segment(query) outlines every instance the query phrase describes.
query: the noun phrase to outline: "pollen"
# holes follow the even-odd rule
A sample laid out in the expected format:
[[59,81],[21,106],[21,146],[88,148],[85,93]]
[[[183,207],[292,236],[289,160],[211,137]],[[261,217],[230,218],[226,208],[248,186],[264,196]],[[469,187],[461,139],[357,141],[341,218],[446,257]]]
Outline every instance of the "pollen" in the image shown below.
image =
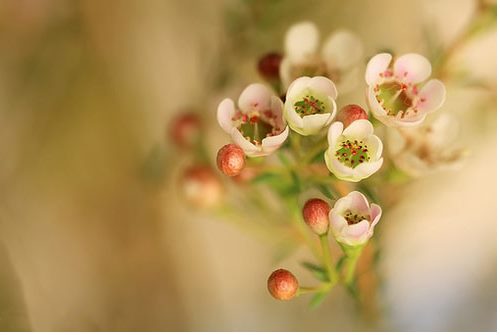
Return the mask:
[[356,224],[364,220],[370,220],[369,214],[365,216],[353,213],[349,210],[344,215],[345,220],[347,221],[348,225],[351,225]]

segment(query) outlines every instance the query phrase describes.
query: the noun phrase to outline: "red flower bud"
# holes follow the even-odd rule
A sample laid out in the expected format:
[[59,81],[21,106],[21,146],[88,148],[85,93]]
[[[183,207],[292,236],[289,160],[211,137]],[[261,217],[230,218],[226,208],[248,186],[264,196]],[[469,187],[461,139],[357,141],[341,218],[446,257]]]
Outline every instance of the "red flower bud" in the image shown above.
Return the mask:
[[296,294],[299,285],[298,281],[294,275],[287,270],[283,269],[278,269],[273,272],[268,279],[267,283],[269,292],[275,299],[282,300],[289,300],[293,298]]
[[344,106],[337,115],[336,119],[344,124],[344,128],[347,128],[350,124],[356,120],[363,119],[368,119],[368,115],[364,109],[358,105],[352,104]]
[[218,204],[223,194],[223,188],[221,183],[217,176],[211,168],[207,166],[194,166],[185,170],[181,178],[181,189],[186,200],[193,206],[201,208],[207,208],[212,207]]
[[232,144],[228,144],[219,149],[217,156],[217,165],[219,169],[223,173],[228,176],[236,176],[242,171],[245,166],[245,155],[243,150],[239,146]]
[[282,55],[278,53],[268,53],[261,57],[258,63],[258,71],[262,77],[268,80],[279,80],[279,70],[282,59]]
[[328,230],[329,226],[329,213],[331,208],[328,203],[321,199],[315,198],[307,201],[303,208],[303,218],[306,223],[316,234],[321,235],[325,234]]
[[192,148],[196,142],[199,138],[202,126],[201,121],[198,115],[194,113],[190,112],[185,112],[178,115],[174,118],[170,124],[168,134],[173,143],[175,143],[178,147],[186,149],[188,148]]

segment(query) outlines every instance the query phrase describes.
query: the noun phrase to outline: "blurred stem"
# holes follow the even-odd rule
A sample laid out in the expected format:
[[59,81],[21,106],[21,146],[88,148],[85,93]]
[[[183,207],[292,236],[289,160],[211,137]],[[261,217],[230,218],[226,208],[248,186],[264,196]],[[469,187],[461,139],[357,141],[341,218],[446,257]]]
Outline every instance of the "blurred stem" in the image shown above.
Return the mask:
[[302,164],[308,164],[313,159],[321,152],[324,152],[328,147],[328,142],[323,139],[321,139],[312,147],[308,149],[308,154],[303,157],[301,161]]
[[345,272],[344,282],[348,287],[352,288],[354,280],[354,276],[357,264],[360,256],[365,245],[353,247],[349,246],[341,245],[341,246],[345,253],[346,258],[344,261],[344,265],[346,269]]
[[323,255],[323,260],[329,276],[330,284],[332,285],[338,281],[338,275],[335,269],[333,264],[333,260],[331,254],[330,246],[328,240],[328,234],[324,234],[319,237],[320,239]]

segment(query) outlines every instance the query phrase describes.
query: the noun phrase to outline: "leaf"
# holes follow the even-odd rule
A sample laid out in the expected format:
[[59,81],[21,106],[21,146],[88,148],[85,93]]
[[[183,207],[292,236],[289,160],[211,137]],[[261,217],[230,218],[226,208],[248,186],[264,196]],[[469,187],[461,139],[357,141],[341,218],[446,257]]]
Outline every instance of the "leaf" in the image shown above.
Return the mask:
[[313,309],[319,307],[324,300],[328,294],[330,292],[326,291],[328,292],[319,292],[315,294],[314,295],[311,300],[309,304],[309,307]]
[[332,200],[336,197],[335,196],[332,192],[330,188],[324,184],[318,184],[318,187],[322,194],[328,198]]
[[329,278],[326,270],[321,266],[308,262],[303,262],[302,265],[310,271],[314,276],[314,277],[323,282],[329,282]]

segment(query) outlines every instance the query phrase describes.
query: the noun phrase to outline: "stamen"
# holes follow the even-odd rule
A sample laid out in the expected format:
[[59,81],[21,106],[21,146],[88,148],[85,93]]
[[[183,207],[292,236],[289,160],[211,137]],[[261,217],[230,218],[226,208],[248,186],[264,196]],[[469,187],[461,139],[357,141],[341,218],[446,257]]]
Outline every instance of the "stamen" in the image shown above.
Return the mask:
[[355,168],[355,167],[364,162],[370,160],[370,154],[369,156],[367,145],[362,141],[355,140],[353,141],[347,139],[342,141],[335,155],[340,162],[349,167]]

